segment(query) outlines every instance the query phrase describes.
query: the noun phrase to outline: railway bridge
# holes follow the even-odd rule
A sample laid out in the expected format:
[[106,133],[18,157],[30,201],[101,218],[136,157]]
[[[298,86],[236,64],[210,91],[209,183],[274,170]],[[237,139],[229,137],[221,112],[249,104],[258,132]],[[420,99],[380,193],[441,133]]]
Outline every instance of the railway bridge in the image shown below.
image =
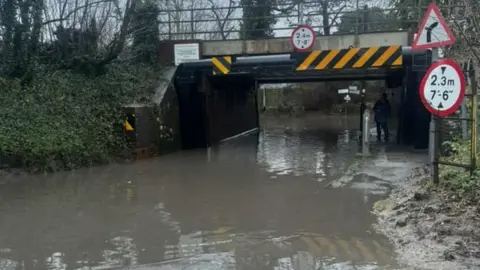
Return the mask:
[[389,88],[397,88],[401,99],[400,119],[398,129],[398,143],[424,148],[428,147],[428,128],[430,116],[421,103],[417,92],[419,83],[431,61],[431,51],[412,51],[408,45],[411,40],[407,32],[360,34],[360,44],[364,47],[354,47],[347,41],[353,41],[353,36],[333,36],[320,38],[311,52],[292,52],[285,40],[243,41],[215,41],[203,43],[202,48],[204,59],[181,64],[177,68],[173,79],[179,102],[181,140],[183,148],[198,148],[207,147],[221,140],[259,128],[256,91],[262,83],[289,83],[352,80],[384,80]]
[[[304,82],[378,80],[385,81],[388,88],[395,89],[401,101],[397,131],[397,143],[424,149],[428,147],[428,138],[430,115],[422,104],[418,94],[418,86],[431,62],[431,51],[413,51],[409,46],[413,37],[411,33],[403,31],[382,33],[368,33],[356,35],[338,35],[318,37],[311,52],[293,52],[287,38],[278,38],[262,40],[201,41],[197,40],[167,41],[160,45],[164,61],[170,65],[161,75],[163,83],[157,90],[154,100],[156,104],[169,103],[162,111],[169,111],[166,122],[177,119],[175,124],[161,123],[168,126],[174,126],[176,136],[183,149],[204,148],[230,137],[257,129],[259,125],[258,117],[257,92],[261,84],[270,83],[299,83]],[[133,124],[135,131],[136,148],[144,148],[158,141],[158,133],[153,119],[147,120],[134,119],[133,112],[138,116],[142,114],[138,104],[128,109],[129,122]],[[172,66],[174,59],[174,43],[199,43],[200,59],[182,63],[176,67]]]

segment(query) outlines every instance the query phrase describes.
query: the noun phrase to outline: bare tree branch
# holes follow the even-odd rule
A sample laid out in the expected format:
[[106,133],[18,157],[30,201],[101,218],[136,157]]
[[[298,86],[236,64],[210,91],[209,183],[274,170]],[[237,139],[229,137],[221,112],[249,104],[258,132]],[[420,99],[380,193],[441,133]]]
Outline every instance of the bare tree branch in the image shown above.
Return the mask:
[[[234,13],[236,4],[237,4],[234,0],[230,0],[229,3],[228,7],[224,13],[225,9],[218,9],[219,5],[212,0],[208,0],[211,6],[211,10],[212,12],[217,26],[215,30],[219,31],[220,34],[222,39],[225,40],[227,39],[234,27],[226,25],[230,23],[229,19],[232,14]],[[229,28],[228,30],[225,28]]]
[[87,4],[76,7],[65,15],[66,16],[61,15],[60,18],[53,19],[45,21],[41,24],[45,25],[50,24],[56,22],[61,22],[69,19],[69,17],[73,15],[77,12],[81,10],[100,3],[105,3],[113,1],[111,0],[99,0],[101,1],[97,1],[89,3],[87,1]]
[[480,58],[475,49],[473,48],[477,46],[474,46],[472,41],[464,32],[463,27],[459,24],[457,20],[454,19],[452,20],[456,27],[458,31],[456,32],[459,32],[466,43],[467,43],[468,47],[468,48],[479,63],[480,63]]
[[108,63],[117,58],[122,51],[124,47],[130,25],[134,11],[135,11],[137,0],[127,0],[126,6],[125,13],[118,37],[112,45],[109,50],[109,52],[104,59],[103,59],[97,64],[103,65]]

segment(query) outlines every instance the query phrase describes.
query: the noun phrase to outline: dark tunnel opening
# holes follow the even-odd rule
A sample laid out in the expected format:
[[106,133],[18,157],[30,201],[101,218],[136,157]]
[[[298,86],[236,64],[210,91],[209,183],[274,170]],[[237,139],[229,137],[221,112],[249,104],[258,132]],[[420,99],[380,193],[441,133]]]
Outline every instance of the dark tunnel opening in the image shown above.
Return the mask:
[[[285,70],[285,61],[281,62],[282,72],[276,74],[274,79],[271,75],[276,70],[270,62],[268,67],[258,68],[258,61],[254,61],[250,67],[251,72],[246,72],[246,62],[242,62],[242,72],[219,76],[213,76],[210,62],[205,61],[182,64],[178,69],[174,80],[179,102],[181,143],[183,149],[206,148],[227,138],[259,128],[259,116],[256,93],[259,82],[264,83],[272,79],[281,82],[317,81],[334,80],[365,80],[370,79],[385,80],[385,85],[389,88],[401,87],[399,94],[402,100],[399,110],[399,120],[397,132],[397,143],[412,146],[418,149],[428,149],[428,138],[430,115],[421,102],[418,93],[419,84],[431,62],[431,51],[414,52],[409,48],[403,48],[403,55],[404,61],[403,68],[380,70],[360,70],[339,72],[334,76],[329,76],[336,71],[314,77],[299,78],[299,73],[291,70]],[[270,77],[265,77],[266,72]]]

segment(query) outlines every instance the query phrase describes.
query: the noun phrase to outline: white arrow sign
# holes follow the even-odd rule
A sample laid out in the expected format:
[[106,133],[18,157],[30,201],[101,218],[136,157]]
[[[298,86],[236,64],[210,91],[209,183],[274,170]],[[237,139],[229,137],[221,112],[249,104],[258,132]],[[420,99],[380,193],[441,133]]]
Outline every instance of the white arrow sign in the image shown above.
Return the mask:
[[359,95],[360,93],[360,91],[358,90],[350,90],[349,93],[351,94],[355,94]]
[[435,3],[431,3],[428,7],[422,22],[421,23],[412,45],[413,50],[434,48],[435,47],[441,47],[451,45],[455,42],[455,38],[452,32],[447,25],[438,8]]
[[358,90],[358,87],[353,85],[354,86],[349,86],[349,88],[347,88],[351,91],[355,91]]

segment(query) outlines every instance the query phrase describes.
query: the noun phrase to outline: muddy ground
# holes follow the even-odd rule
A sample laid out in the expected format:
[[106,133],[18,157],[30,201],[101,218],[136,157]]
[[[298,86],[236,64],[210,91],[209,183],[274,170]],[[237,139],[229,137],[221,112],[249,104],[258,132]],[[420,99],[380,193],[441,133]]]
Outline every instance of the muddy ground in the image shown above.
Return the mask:
[[375,227],[379,232],[383,233],[394,243],[400,264],[406,269],[433,270],[449,270],[480,269],[480,206],[464,202],[450,192],[430,189],[427,184],[429,173],[427,167],[416,168],[412,175],[400,186],[395,189],[387,200],[380,201],[375,204],[374,211],[378,216],[378,222]]

